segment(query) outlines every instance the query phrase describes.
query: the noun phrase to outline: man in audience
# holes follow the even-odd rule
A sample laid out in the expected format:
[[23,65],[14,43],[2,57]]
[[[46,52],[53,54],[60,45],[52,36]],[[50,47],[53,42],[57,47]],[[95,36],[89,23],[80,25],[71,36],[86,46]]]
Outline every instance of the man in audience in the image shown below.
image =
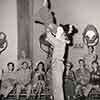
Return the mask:
[[92,62],[92,68],[93,70],[90,74],[91,78],[90,76],[90,83],[94,85],[100,85],[100,76],[99,63],[97,61],[93,61],[95,62]]
[[87,90],[88,91],[87,94],[90,94],[88,93],[92,90],[90,89],[94,89],[99,92],[100,92],[100,74],[99,65],[97,61],[93,61],[92,64],[92,69],[93,69],[91,73],[90,74],[90,79]]
[[90,46],[88,48],[88,54],[84,56],[85,62],[87,66],[87,67],[91,73],[92,70],[92,67],[91,66],[92,62],[97,60],[97,56],[94,52],[94,47]]
[[18,76],[17,74],[17,80],[16,78],[17,82],[16,84],[17,90],[17,94],[16,92],[17,98],[18,99],[19,99],[19,95],[20,95],[22,89],[26,89],[27,93],[27,99],[29,99],[31,92],[31,86],[32,88],[31,81],[31,72],[32,72],[29,67],[27,62],[22,62],[21,67],[17,72]]
[[88,69],[86,67],[84,59],[82,58],[83,59],[79,59],[79,69],[76,70],[76,77],[77,83],[76,90],[76,94],[82,95],[81,96],[82,98],[80,99],[84,100],[84,97],[87,95],[85,93],[87,92],[83,90],[86,88],[87,88],[87,84],[89,83],[90,77],[90,73]]
[[13,89],[16,82],[16,79],[14,69],[14,63],[13,62],[9,62],[7,65],[8,69],[8,72],[4,72],[2,75],[2,76],[1,80],[2,78],[1,89],[0,94],[2,95],[1,98],[2,96],[1,100],[7,97],[8,95]]

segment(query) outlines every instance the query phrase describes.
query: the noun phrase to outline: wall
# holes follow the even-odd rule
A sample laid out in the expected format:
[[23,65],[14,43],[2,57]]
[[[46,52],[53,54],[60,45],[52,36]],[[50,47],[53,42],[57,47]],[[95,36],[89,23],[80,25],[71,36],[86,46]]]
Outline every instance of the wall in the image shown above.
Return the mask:
[[9,61],[16,61],[17,57],[17,11],[16,0],[0,0],[0,32],[2,32],[6,33],[8,42],[8,47],[0,56],[0,67],[6,68],[6,63]]
[[33,10],[32,10],[34,6],[33,5],[33,0],[17,0],[17,7],[18,21],[18,58],[20,58],[21,52],[23,49],[25,52],[27,57],[32,58],[33,58],[33,26],[32,19],[33,15],[31,14],[33,14]]
[[45,60],[46,56],[46,54],[40,49],[39,44],[39,37],[44,31],[44,27],[42,25],[38,25],[34,23],[34,18],[36,14],[37,16],[37,13],[42,4],[42,1],[44,0],[39,1],[41,0],[34,0],[34,10],[33,23],[33,29],[34,27],[33,31],[34,33],[32,34],[34,34],[33,38],[33,42],[34,48],[33,47],[34,61],[34,65],[38,60],[42,60],[40,59]]
[[[74,36],[74,43],[80,43],[84,42],[82,40],[82,33],[84,29],[87,25],[88,24],[92,24],[96,26],[99,33],[100,31],[100,21],[99,23],[100,17],[100,13],[99,9],[100,9],[99,3],[100,5],[100,0],[51,0],[52,2],[52,7],[54,8],[52,8],[56,13],[57,19],[60,21],[58,22],[64,24],[71,23],[69,24],[74,24],[78,27],[79,31],[77,35]],[[34,50],[35,61],[36,60],[44,58],[44,54],[45,55],[39,48],[38,38],[41,33],[42,33],[43,29],[40,25],[38,25],[34,24],[34,33],[35,37],[34,40],[35,38],[34,47],[35,45]],[[87,49],[85,45],[84,44],[84,48],[82,49],[74,49],[70,48],[69,57],[70,60],[74,62],[72,63],[78,64],[76,63],[78,59],[78,58],[82,56],[87,53]],[[40,0],[35,0],[35,4],[34,13],[36,13],[40,7],[41,7],[42,3],[43,0],[40,3]],[[98,48],[97,52],[99,55],[100,48]]]

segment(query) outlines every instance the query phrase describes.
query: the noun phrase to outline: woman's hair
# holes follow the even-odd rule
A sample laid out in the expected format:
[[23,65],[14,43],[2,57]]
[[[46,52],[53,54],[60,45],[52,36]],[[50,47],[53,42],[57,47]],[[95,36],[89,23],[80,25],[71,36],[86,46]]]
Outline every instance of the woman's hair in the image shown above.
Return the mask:
[[39,66],[41,63],[42,67],[42,71],[46,72],[45,71],[45,67],[44,69],[45,65],[43,61],[41,61],[37,63],[39,64],[36,65],[36,67],[35,71],[37,71],[39,70]]
[[12,65],[13,68],[12,71],[14,70],[14,63],[13,62],[9,62],[7,65],[7,66],[9,70],[9,65]]

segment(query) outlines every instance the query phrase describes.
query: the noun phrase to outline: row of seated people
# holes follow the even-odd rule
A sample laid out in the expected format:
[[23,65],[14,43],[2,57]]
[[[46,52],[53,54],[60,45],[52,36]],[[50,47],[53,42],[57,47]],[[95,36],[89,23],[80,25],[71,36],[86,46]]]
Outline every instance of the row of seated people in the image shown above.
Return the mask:
[[26,60],[24,61],[20,60],[21,63],[20,63],[18,68],[15,70],[14,71],[15,67],[15,66],[13,62],[9,62],[7,65],[8,70],[7,72],[3,72],[2,70],[1,78],[0,93],[0,100],[3,100],[8,97],[8,95],[12,92],[10,91],[14,90],[16,97],[16,99],[20,100],[18,99],[20,99],[20,95],[23,89],[26,89],[26,99],[30,99],[29,98],[32,93],[33,90],[33,94],[36,98],[37,97],[39,96],[40,98],[41,93],[43,90],[44,88],[45,90],[45,83],[46,79],[45,75],[44,64],[42,61],[38,62],[38,63],[34,69],[32,67],[32,61],[30,60]]
[[[29,66],[27,62],[24,62],[22,63],[20,68],[15,71],[14,70],[14,63],[10,62],[7,64],[8,70],[8,72],[5,72],[2,74],[1,87],[0,93],[6,98],[11,91],[16,87],[16,98],[19,99],[19,96],[21,92],[21,90],[25,88],[26,86],[27,92],[27,100],[30,96],[30,95],[32,87],[34,87],[35,91],[35,94],[40,96],[40,92],[41,92],[44,87],[45,89],[45,77],[46,79],[45,75],[44,64],[43,62],[39,62],[37,65],[37,68],[33,71],[35,72],[34,75],[34,81],[32,81],[32,76],[30,76],[34,74],[30,74],[32,73],[31,66]],[[65,66],[64,83],[64,90],[66,98],[69,98],[73,96],[73,97],[77,94],[84,95],[87,96],[92,88],[96,88],[95,89],[100,91],[99,87],[100,83],[100,74],[99,65],[97,61],[92,62],[92,68],[93,70],[91,72],[86,68],[84,59],[80,59],[79,62],[79,69],[78,69],[74,72],[70,69],[72,69],[72,64],[70,63],[66,63]],[[82,93],[83,91],[83,94]]]
[[[65,63],[64,79],[64,92],[66,100],[71,100],[77,98],[75,97],[79,97],[81,100],[85,100],[86,96],[87,98],[92,89],[94,89],[100,93],[100,67],[98,61],[95,59],[96,60],[92,59],[91,62],[92,60],[91,65],[90,65],[88,67],[87,62],[86,63],[84,58],[83,56],[80,60],[79,58],[78,65],[78,66],[76,70],[72,70],[73,68],[73,66],[71,62],[69,62]],[[91,66],[91,70],[90,68]],[[90,64],[90,61],[89,63]]]
[[[18,100],[22,89],[26,88],[27,94],[27,99],[29,98],[32,90],[34,87],[34,93],[36,97],[40,96],[40,95],[42,91],[45,87],[46,79],[45,73],[44,63],[40,61],[40,62],[37,63],[35,68],[33,69],[32,61],[28,59],[25,58],[27,57],[24,57],[18,61],[18,68],[19,69],[15,70],[14,69],[15,66],[13,62],[9,62],[7,65],[8,69],[8,72],[4,72],[2,73],[1,82],[1,86],[0,91],[1,97],[2,99],[7,97],[11,91],[15,88],[16,88],[16,97]],[[84,59],[80,59],[78,68],[75,72],[73,71],[72,70],[72,65],[71,63],[67,63],[65,64],[64,81],[64,88],[65,98],[69,100],[71,99],[69,98],[75,98],[76,95],[82,95],[88,96],[89,93],[92,88],[96,88],[94,89],[99,90],[98,88],[100,84],[99,85],[100,80],[99,69],[99,65],[97,61],[96,55],[94,54],[93,53],[94,48],[93,47],[89,47],[88,50],[89,50],[89,54],[87,55],[85,55]],[[24,52],[23,55],[25,56]]]
[[90,92],[93,88],[97,90],[99,93],[100,91],[100,73],[99,66],[98,62],[92,62],[92,68],[93,70],[91,72],[86,68],[85,63],[83,59],[80,59],[79,62],[79,67],[75,72],[71,70],[72,68],[72,67],[71,63],[66,63],[65,67],[64,80],[64,91],[66,100],[68,100],[66,99],[70,100],[70,98],[76,98],[75,96],[77,95],[82,96],[83,100],[84,100],[84,98],[88,96]]

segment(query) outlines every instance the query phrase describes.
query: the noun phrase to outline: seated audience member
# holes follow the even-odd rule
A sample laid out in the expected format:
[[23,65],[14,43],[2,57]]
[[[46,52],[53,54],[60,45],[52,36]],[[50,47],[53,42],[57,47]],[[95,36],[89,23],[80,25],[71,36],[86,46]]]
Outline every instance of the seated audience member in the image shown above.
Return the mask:
[[90,73],[88,69],[86,67],[84,59],[79,59],[79,69],[76,70],[76,80],[77,84],[76,89],[76,94],[81,96],[83,99],[84,100],[84,97],[88,95],[85,94],[86,91],[85,90],[85,87],[86,89],[90,79]]
[[85,89],[84,87],[85,96],[88,96],[92,88],[93,89],[94,89],[98,92],[100,92],[100,74],[99,65],[97,61],[93,61],[95,62],[92,62],[92,72],[90,74],[90,78],[89,82],[86,87]]
[[94,47],[90,46],[88,48],[88,54],[84,56],[85,62],[87,66],[87,67],[91,73],[92,69],[91,66],[92,62],[97,60],[97,56],[94,52]]
[[7,97],[8,95],[13,89],[16,82],[16,79],[14,75],[15,71],[14,73],[14,63],[13,62],[9,62],[7,65],[8,69],[8,72],[4,72],[2,75],[2,79],[1,88],[0,94],[3,96],[1,96],[2,98],[0,100],[2,100],[2,99]]
[[27,89],[27,99],[29,99],[31,92],[32,85],[31,84],[31,71],[30,70],[27,62],[23,62],[21,65],[21,67],[17,72],[18,76],[17,74],[17,81],[16,86],[17,90],[16,95],[17,95],[17,99],[19,99],[19,95],[20,95],[22,89]]
[[72,67],[73,67],[71,63],[69,62],[68,61],[65,65],[65,69],[64,78],[64,87],[65,99],[68,100],[73,100],[75,97],[75,75],[73,71],[72,72]]
[[34,82],[33,86],[35,90],[35,96],[38,97],[36,96],[40,97],[41,95],[41,94],[45,88],[45,82],[46,78],[45,75],[44,62],[40,61],[41,62],[38,62],[36,66],[34,78]]
[[93,61],[95,62],[92,62],[92,69],[93,69],[91,73],[90,74],[90,80],[89,84],[92,85],[90,87],[90,91],[93,87],[94,88],[98,91],[100,92],[100,74],[99,65],[97,61]]

